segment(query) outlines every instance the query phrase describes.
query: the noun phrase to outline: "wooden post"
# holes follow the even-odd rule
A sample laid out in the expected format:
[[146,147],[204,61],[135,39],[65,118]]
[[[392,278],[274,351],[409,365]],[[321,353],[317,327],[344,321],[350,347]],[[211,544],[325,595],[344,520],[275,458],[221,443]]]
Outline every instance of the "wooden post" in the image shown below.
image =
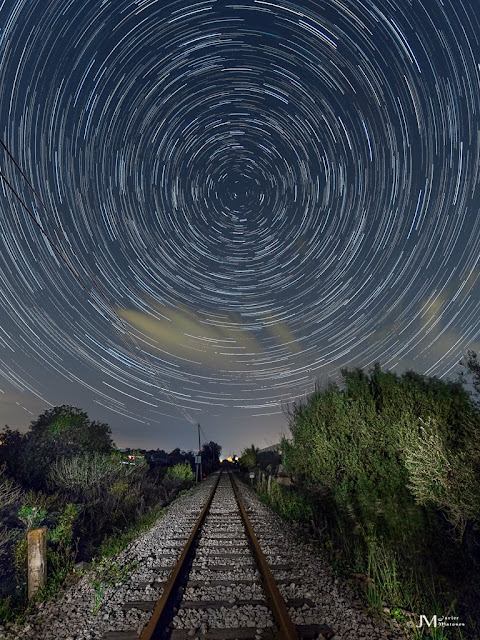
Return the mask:
[[46,554],[46,526],[38,529],[30,530],[27,535],[28,551],[28,598],[30,599],[36,594],[39,589],[45,585],[47,569]]
[[271,482],[272,476],[270,475],[268,476],[267,487],[267,494],[270,495],[271,489]]

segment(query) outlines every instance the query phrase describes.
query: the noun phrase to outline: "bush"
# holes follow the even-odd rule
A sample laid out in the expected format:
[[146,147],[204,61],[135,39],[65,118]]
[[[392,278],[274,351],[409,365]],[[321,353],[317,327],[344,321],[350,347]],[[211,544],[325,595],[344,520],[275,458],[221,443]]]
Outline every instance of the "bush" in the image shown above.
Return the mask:
[[243,451],[239,459],[240,465],[250,471],[254,470],[256,468],[258,461],[258,457],[259,449],[252,444],[251,446]]
[[163,481],[165,486],[168,488],[177,488],[193,482],[195,477],[189,462],[183,462],[185,463],[177,464],[168,468]]
[[285,519],[295,521],[309,521],[313,514],[314,505],[308,497],[292,489],[282,487],[275,482],[272,482],[269,493],[262,491],[261,496],[263,500]]
[[75,564],[78,546],[78,539],[75,538],[75,529],[80,514],[82,510],[80,506],[68,503],[59,515],[56,526],[52,529],[47,530],[47,562],[48,576],[54,582],[56,586],[62,583],[66,576],[72,571]]
[[106,492],[114,483],[135,473],[136,465],[122,464],[118,456],[98,453],[58,459],[51,466],[48,472],[47,478],[50,488],[63,490],[71,497],[78,501],[94,501],[102,498]]
[[6,463],[0,466],[0,510],[12,504],[19,498],[21,493],[21,489],[12,479],[8,478],[5,475]]
[[56,461],[51,465],[48,477],[49,488],[60,490],[67,501],[82,504],[81,518],[78,523],[77,530],[80,539],[80,554],[89,560],[104,535],[134,522],[139,518],[153,505],[164,499],[163,488],[154,484],[148,475],[148,466],[144,460],[138,459],[135,464],[125,464],[120,455],[95,453]]
[[75,407],[63,405],[46,411],[31,423],[29,432],[21,434],[6,427],[0,438],[4,443],[0,454],[7,464],[11,475],[19,481],[23,486],[37,490],[46,488],[48,469],[55,460],[89,454],[99,453],[104,454],[111,452],[113,444],[109,425],[89,420],[86,413]]
[[[447,609],[456,597],[468,616],[468,603],[478,597],[478,585],[474,578],[478,560],[476,533],[480,523],[480,411],[460,384],[422,376],[411,371],[399,376],[390,372],[382,372],[377,364],[367,375],[360,369],[342,370],[343,388],[335,384],[316,390],[305,402],[293,404],[288,413],[291,438],[283,440],[281,446],[285,465],[295,480],[296,490],[317,502],[314,514],[318,528],[342,556],[344,562],[368,575],[372,602],[395,599],[400,606],[432,611],[439,607]],[[287,498],[273,495],[276,510],[287,516],[298,508],[289,507]],[[308,522],[308,517],[300,505],[297,513]],[[452,529],[456,535],[457,545],[452,541]]]
[[457,537],[461,540],[468,522],[480,522],[480,460],[478,440],[470,439],[468,450],[449,451],[436,421],[429,417],[422,425],[417,433],[413,434],[405,453],[405,464],[409,474],[409,485],[419,505],[432,505],[443,512],[449,523],[454,527]]

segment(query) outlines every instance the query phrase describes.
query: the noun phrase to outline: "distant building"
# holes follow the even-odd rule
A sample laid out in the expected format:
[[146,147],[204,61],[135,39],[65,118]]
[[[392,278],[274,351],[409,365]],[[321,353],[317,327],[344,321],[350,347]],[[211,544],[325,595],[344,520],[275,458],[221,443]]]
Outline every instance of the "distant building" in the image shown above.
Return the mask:
[[280,447],[280,444],[276,444],[258,450],[257,456],[257,460],[260,468],[267,469],[269,468],[271,473],[278,468],[281,463],[282,459]]
[[263,448],[258,451],[259,454],[263,453],[272,452],[277,453],[281,455],[280,443],[272,445],[271,445],[267,447]]
[[150,465],[168,465],[168,457],[167,453],[163,450],[156,449],[158,450],[150,450],[145,452],[145,457],[147,461]]
[[116,448],[123,456],[122,464],[135,464],[142,460],[146,460],[145,451],[143,450],[127,448]]

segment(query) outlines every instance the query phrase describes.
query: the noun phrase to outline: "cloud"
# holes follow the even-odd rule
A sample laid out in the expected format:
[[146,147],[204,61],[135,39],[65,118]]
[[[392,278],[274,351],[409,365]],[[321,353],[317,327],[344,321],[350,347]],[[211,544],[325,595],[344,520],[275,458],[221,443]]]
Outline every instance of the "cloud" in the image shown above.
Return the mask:
[[293,333],[285,322],[276,321],[271,317],[265,325],[265,329],[272,338],[274,339],[276,346],[288,347],[288,349],[294,353],[299,353],[301,350],[301,346]]
[[220,368],[224,370],[239,370],[245,356],[257,356],[264,351],[254,332],[229,315],[204,316],[197,312],[184,307],[171,308],[166,306],[156,306],[150,313],[141,311],[118,309],[119,315],[138,331],[150,338],[151,350],[161,352],[180,360],[189,362],[194,365]]
[[240,372],[249,370],[258,357],[265,356],[269,352],[284,348],[293,353],[300,352],[300,345],[286,323],[270,318],[266,321],[254,323],[248,322],[237,312],[203,314],[183,305],[172,307],[156,303],[150,305],[150,311],[117,309],[117,313],[140,333],[147,337],[152,352],[160,352],[183,362],[188,362],[197,367],[217,368],[225,371]]

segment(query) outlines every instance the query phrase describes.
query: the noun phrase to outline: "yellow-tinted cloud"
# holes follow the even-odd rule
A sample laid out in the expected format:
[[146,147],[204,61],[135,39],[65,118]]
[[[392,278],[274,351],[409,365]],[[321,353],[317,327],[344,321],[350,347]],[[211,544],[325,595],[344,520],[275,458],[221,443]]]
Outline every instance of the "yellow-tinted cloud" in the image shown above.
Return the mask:
[[297,353],[301,351],[301,347],[295,336],[285,322],[275,322],[273,318],[271,318],[269,323],[265,325],[265,329],[275,340],[278,346],[287,346],[292,352]]
[[[266,351],[259,338],[260,328],[253,328],[246,323],[239,312],[234,312],[204,315],[182,305],[172,307],[151,303],[152,313],[134,310],[117,309],[118,314],[132,326],[151,340],[152,349],[199,366],[214,367],[229,371],[246,371],[256,356],[265,355]],[[287,348],[293,353],[298,353],[301,349],[294,335],[285,322],[275,322],[275,318],[270,318],[262,325],[265,333],[276,341],[274,345]],[[268,346],[272,349],[271,341]]]
[[153,341],[152,347],[180,359],[189,361],[198,365],[236,370],[244,368],[238,365],[245,359],[241,356],[257,355],[263,352],[263,347],[256,337],[255,333],[227,315],[217,315],[214,319],[201,316],[196,312],[183,307],[174,308],[163,306],[157,308],[158,316],[134,310],[117,309],[118,313],[130,324]]
[[446,300],[445,296],[440,294],[434,294],[423,302],[421,316],[422,322],[422,326],[426,329],[433,323],[439,320],[443,311]]

